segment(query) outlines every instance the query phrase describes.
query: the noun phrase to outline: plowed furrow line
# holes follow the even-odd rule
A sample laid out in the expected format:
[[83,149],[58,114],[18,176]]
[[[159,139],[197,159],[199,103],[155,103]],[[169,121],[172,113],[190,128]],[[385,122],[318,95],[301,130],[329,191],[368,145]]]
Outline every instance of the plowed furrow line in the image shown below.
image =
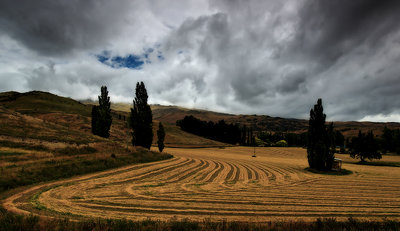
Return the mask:
[[252,179],[252,172],[251,171],[246,165],[242,164],[240,165],[246,170],[247,174],[247,179],[245,177],[245,180],[250,180]]
[[[251,210],[258,210],[264,208],[271,208],[276,206],[275,210],[291,210],[295,211],[307,209],[314,212],[316,208],[310,209],[310,207],[318,207],[325,208],[322,210],[331,209],[358,209],[353,211],[360,211],[361,207],[363,209],[368,208],[377,210],[381,210],[398,212],[399,206],[376,204],[352,205],[347,204],[329,203],[310,204],[302,203],[263,202],[261,201],[240,201],[233,203],[231,203],[228,201],[186,200],[182,201],[178,200],[174,200],[174,205],[182,205],[179,207],[192,207],[205,208],[217,208],[218,206],[224,209],[227,209],[231,207],[238,211],[237,205],[240,204],[241,205],[239,210],[243,210],[244,208],[248,208]],[[129,201],[131,200],[123,201],[115,200],[111,201],[95,200],[91,200],[89,201],[78,201],[77,205],[78,204],[85,204],[89,205],[93,204],[100,205],[116,206],[125,207],[123,206],[129,207],[133,205],[138,202],[137,200]],[[157,200],[157,204],[152,200],[149,200],[141,202],[139,206],[148,207],[152,207],[156,206],[172,208],[171,201],[172,200],[164,201]],[[187,205],[188,202],[192,203],[194,205]],[[142,203],[146,201],[146,205]],[[342,210],[347,211],[349,210]]]
[[202,160],[200,160],[200,164],[199,162],[196,166],[191,167],[190,166],[191,165],[183,166],[185,167],[189,167],[191,168],[185,169],[183,168],[177,169],[178,173],[176,173],[170,176],[165,179],[166,181],[171,182],[171,180],[180,176],[185,173],[197,168],[201,167],[204,163],[204,161]]
[[[340,208],[347,209],[349,208],[366,209],[367,212],[370,209],[386,209],[392,209],[398,211],[400,204],[395,205],[389,204],[385,205],[381,203],[366,203],[358,205],[354,205],[350,202],[346,203],[333,203],[329,201],[325,203],[318,202],[310,200],[311,201],[303,201],[302,203],[294,201],[292,202],[282,202],[282,200],[272,201],[267,202],[259,201],[249,201],[245,199],[241,200],[235,201],[231,199],[225,199],[213,200],[212,197],[208,198],[206,197],[202,198],[202,197],[187,199],[186,197],[181,198],[151,198],[153,199],[145,198],[136,198],[137,200],[142,201],[153,203],[157,200],[157,204],[161,204],[165,203],[170,206],[172,202],[177,203],[193,203],[197,205],[204,204],[208,204],[215,207],[220,206],[226,207],[231,206],[236,206],[240,205],[240,207],[246,206],[252,206],[252,208],[259,206],[264,206],[271,207],[269,206],[287,207],[287,210],[291,210],[295,207],[303,207],[308,208],[312,207],[316,209],[324,207],[329,208]],[[232,198],[238,198],[237,196]]]
[[230,169],[228,173],[225,178],[225,181],[229,181],[233,175],[234,171],[234,168],[231,163],[226,163],[229,165],[229,169]]
[[239,167],[235,164],[233,164],[236,170],[235,175],[235,177],[233,179],[234,182],[237,182],[239,180],[240,176],[240,171]]
[[275,178],[285,179],[285,176],[289,176],[288,174],[279,167],[277,167],[272,165],[271,164],[269,168],[273,170],[278,174],[274,175],[277,177]]
[[156,168],[147,168],[141,169],[144,171],[136,172],[134,171],[121,174],[113,175],[115,176],[105,179],[96,179],[96,182],[112,182],[108,185],[113,185],[125,183],[130,182],[136,180],[141,177],[144,177],[149,174],[160,171],[164,169],[169,168],[172,166],[178,166],[184,164],[186,164],[194,160],[186,158],[179,158],[179,162],[178,162],[171,164],[171,163],[167,165],[163,164],[155,165],[154,167]]
[[111,182],[115,183],[120,180],[122,179],[126,180],[130,179],[155,171],[171,166],[172,166],[186,162],[190,161],[190,159],[186,158],[176,158],[175,161],[166,163],[160,163],[149,166],[135,170],[130,171],[128,172],[124,172],[119,174],[115,174],[108,177],[99,178],[95,179],[97,183],[102,183]]
[[384,212],[380,213],[363,213],[358,211],[353,213],[349,211],[349,213],[341,211],[333,212],[329,211],[325,212],[320,211],[304,212],[294,212],[290,211],[286,212],[278,211],[255,212],[255,211],[250,212],[232,211],[224,212],[226,211],[217,211],[213,210],[209,211],[204,211],[192,209],[189,208],[185,210],[179,209],[180,210],[168,209],[152,209],[134,208],[112,207],[87,205],[82,207],[103,211],[123,211],[131,213],[141,213],[162,214],[185,215],[203,215],[208,216],[212,215],[223,216],[282,216],[297,217],[301,216],[307,217],[311,216],[322,217],[347,217],[351,216],[356,217],[379,217],[398,216],[398,213],[388,213]]
[[[357,202],[361,203],[359,199],[355,196],[351,198],[350,197],[338,198],[334,195],[330,196],[324,196],[311,195],[306,197],[304,196],[298,196],[297,194],[285,195],[277,195],[274,193],[269,194],[259,195],[246,195],[245,198],[253,198],[257,200],[260,198],[268,198],[270,202],[272,199],[276,199],[278,201],[301,201],[307,204],[317,204],[321,202],[329,202],[333,200],[337,203],[348,204],[353,204]],[[240,192],[236,193],[218,193],[223,197],[221,198],[217,194],[213,192],[209,193],[205,192],[200,192],[195,195],[191,195],[191,199],[197,199],[200,201],[206,201],[207,199],[213,201],[223,201],[227,200],[228,202],[234,200],[233,198],[239,198],[244,196]],[[391,203],[395,206],[400,206],[400,201],[395,201],[398,199],[394,197],[390,198],[380,199],[378,200],[372,196],[365,198],[365,204],[386,203]],[[186,196],[176,196],[173,198],[166,196],[167,197],[159,196],[158,195],[157,200],[185,200]],[[135,199],[148,199],[139,197]]]
[[224,165],[221,163],[217,162],[218,166],[218,168],[211,176],[206,182],[208,183],[213,182],[213,181],[220,173],[224,168]]
[[124,168],[125,169],[115,171],[115,170],[109,173],[100,174],[92,177],[83,179],[76,182],[78,182],[85,181],[94,179],[105,178],[105,177],[119,175],[125,173],[129,173],[138,170],[148,167],[160,165],[164,165],[164,164],[172,162],[176,162],[183,158],[180,158],[175,157],[170,159],[157,162],[153,162],[144,164],[135,165],[134,167]]
[[181,166],[193,163],[194,161],[193,159],[189,160],[186,161],[182,163],[172,166],[168,165],[170,166],[163,167],[155,170],[146,171],[146,172],[135,177],[129,178],[131,179],[126,179],[118,181],[115,181],[109,184],[110,185],[117,185],[124,184],[141,180],[148,179],[155,176],[159,176],[164,173],[168,172],[181,167]]
[[249,174],[249,181],[250,179],[253,180],[259,180],[259,178],[260,178],[257,170],[255,169],[259,169],[252,164],[245,164],[244,166],[246,167],[248,172],[250,171],[251,173],[251,178]]
[[[190,169],[194,171],[186,171],[186,174],[181,176],[181,177],[173,181],[169,182],[170,183],[175,183],[183,181],[183,180],[195,175],[197,173],[207,168],[208,168],[209,164],[208,162],[204,162],[204,160],[202,165],[192,169]],[[207,164],[204,164],[205,163]]]
[[202,175],[202,176],[197,180],[202,181],[208,177],[208,175],[209,175],[219,167],[219,164],[217,162],[213,161],[211,162],[215,165],[213,167],[209,166],[212,168],[207,168],[208,171],[203,174]]
[[266,177],[262,177],[267,180],[270,179],[271,175],[272,177],[272,173],[268,170],[263,167],[259,166],[258,165],[258,169],[261,171],[258,173],[263,173],[261,174],[265,176]]
[[[359,207],[352,207],[346,210],[340,209],[336,207],[329,207],[327,206],[322,209],[308,208],[306,206],[290,208],[283,206],[268,206],[270,207],[262,206],[249,206],[249,204],[245,205],[240,208],[223,206],[222,207],[218,207],[212,204],[198,204],[190,206],[184,205],[185,206],[180,206],[168,204],[164,205],[154,204],[151,205],[135,204],[109,203],[111,204],[97,203],[76,203],[77,207],[82,206],[97,206],[100,208],[105,207],[126,208],[149,209],[164,209],[183,210],[212,211],[249,212],[290,212],[307,212],[305,213],[327,212],[342,213],[340,212],[353,213],[358,213],[363,211],[353,209],[357,208]],[[368,212],[370,213],[381,214],[383,213],[398,214],[400,213],[392,208],[374,208],[374,210]]]

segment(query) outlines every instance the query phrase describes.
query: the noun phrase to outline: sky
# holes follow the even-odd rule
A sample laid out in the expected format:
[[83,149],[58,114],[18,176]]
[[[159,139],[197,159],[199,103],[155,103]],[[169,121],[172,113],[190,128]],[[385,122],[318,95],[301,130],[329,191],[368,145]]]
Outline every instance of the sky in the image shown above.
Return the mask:
[[344,121],[357,120],[400,122],[400,1],[394,0],[379,1],[375,0],[208,0],[141,1],[129,0],[1,0],[0,5],[0,91],[25,91],[39,90],[77,99],[96,99],[103,85],[107,85],[112,102],[133,102],[136,82],[143,81],[146,86],[151,104],[174,105],[237,114],[253,114],[308,119],[310,110],[320,97],[328,120]]

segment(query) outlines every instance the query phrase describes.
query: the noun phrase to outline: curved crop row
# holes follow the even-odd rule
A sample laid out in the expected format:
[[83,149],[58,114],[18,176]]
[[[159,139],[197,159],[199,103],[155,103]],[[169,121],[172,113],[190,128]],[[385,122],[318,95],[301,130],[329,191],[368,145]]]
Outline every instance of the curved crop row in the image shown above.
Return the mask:
[[[232,153],[222,150],[216,150],[222,155],[210,156],[207,151],[186,155],[180,149],[174,159],[131,167],[80,179],[68,184],[61,184],[51,188],[40,188],[29,193],[36,193],[35,202],[45,207],[48,214],[68,214],[93,217],[139,219],[145,218],[168,219],[173,217],[200,220],[207,218],[252,221],[263,221],[277,219],[301,219],[305,220],[326,217],[346,218],[350,216],[368,218],[379,218],[383,217],[400,218],[400,174],[388,175],[372,175],[368,177],[358,175],[346,176],[335,176],[315,175],[307,172],[296,166],[296,162],[285,164],[292,153],[286,150],[270,149],[271,155],[285,155],[281,164],[277,158],[275,163],[261,157],[252,159],[240,154],[240,150],[231,149]],[[18,198],[14,198],[15,206],[34,212],[38,212],[25,203],[16,202]]]

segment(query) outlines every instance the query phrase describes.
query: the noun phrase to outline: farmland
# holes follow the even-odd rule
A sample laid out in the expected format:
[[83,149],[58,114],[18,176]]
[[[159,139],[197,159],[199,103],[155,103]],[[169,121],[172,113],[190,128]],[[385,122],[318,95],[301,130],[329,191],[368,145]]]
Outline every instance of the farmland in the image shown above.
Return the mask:
[[[160,230],[174,230],[173,225],[198,226],[197,230],[219,229],[223,231],[240,223],[243,230],[247,230],[251,227],[281,227],[285,229],[311,227],[320,230],[317,219],[322,217],[324,225],[331,226],[333,220],[339,229],[355,224],[355,227],[377,227],[369,222],[377,221],[376,226],[398,225],[400,209],[400,170],[400,156],[385,154],[381,160],[362,165],[345,155],[335,154],[344,161],[343,167],[353,173],[348,175],[317,174],[304,170],[308,166],[305,148],[256,148],[257,157],[252,157],[253,148],[233,146],[186,133],[168,121],[183,116],[170,108],[159,106],[155,108],[155,119],[153,129],[157,128],[160,120],[166,128],[165,154],[160,154],[155,148],[151,152],[131,145],[129,133],[125,118],[128,114],[117,108],[113,112],[113,121],[110,139],[105,139],[91,134],[90,119],[91,107],[74,100],[42,92],[14,93],[0,93],[0,193],[1,198],[0,215],[0,230],[32,229],[31,223],[37,218],[29,216],[20,217],[15,214],[40,216],[40,222],[36,223],[37,231],[44,227],[56,230],[68,225],[67,229],[88,230],[87,225],[109,226],[121,224],[143,227],[150,225],[150,230],[157,230],[156,227],[168,227]],[[197,114],[212,120],[214,113],[199,110]],[[365,223],[354,223],[353,218]],[[261,223],[264,221],[278,221],[274,223]],[[59,224],[49,217],[58,218]],[[194,111],[182,109],[186,114]],[[66,225],[63,218],[71,221]],[[104,218],[114,220],[96,220]],[[221,118],[228,115],[220,114]],[[15,224],[15,229],[9,227]]]
[[[380,220],[384,218],[398,220],[400,211],[400,172],[399,167],[358,165],[355,161],[343,155],[336,155],[344,160],[344,167],[353,173],[348,175],[337,175],[315,174],[303,169],[307,168],[306,151],[301,148],[256,148],[257,157],[251,157],[254,149],[243,147],[226,147],[224,148],[167,148],[166,152],[173,154],[174,158],[157,162],[134,165],[50,183],[41,184],[18,192],[6,199],[3,204],[6,209],[17,213],[56,217],[67,217],[75,219],[94,218],[103,218],[143,220],[149,218],[154,220],[187,219],[201,221],[205,219],[254,222],[267,221],[291,221],[296,220],[313,221],[317,218],[335,218],[343,221],[350,217],[369,220]],[[386,155],[382,161],[395,163],[400,162],[400,157]]]

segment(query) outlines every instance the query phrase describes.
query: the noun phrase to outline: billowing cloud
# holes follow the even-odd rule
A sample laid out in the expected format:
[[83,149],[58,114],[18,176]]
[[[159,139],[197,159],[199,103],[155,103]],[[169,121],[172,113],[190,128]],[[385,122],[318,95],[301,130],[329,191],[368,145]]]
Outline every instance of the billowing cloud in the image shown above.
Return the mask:
[[44,90],[76,98],[97,98],[100,85],[107,85],[113,100],[131,102],[136,81],[144,81],[148,89],[151,103],[174,104],[233,113],[264,114],[287,117],[307,118],[309,110],[318,98],[322,98],[329,120],[400,120],[400,68],[398,64],[400,60],[400,3],[393,1],[356,0],[352,1],[307,0],[273,1],[254,0],[180,1],[167,2],[159,1],[49,1],[4,0],[0,4],[0,52],[0,81],[11,79],[0,86],[0,90]]

